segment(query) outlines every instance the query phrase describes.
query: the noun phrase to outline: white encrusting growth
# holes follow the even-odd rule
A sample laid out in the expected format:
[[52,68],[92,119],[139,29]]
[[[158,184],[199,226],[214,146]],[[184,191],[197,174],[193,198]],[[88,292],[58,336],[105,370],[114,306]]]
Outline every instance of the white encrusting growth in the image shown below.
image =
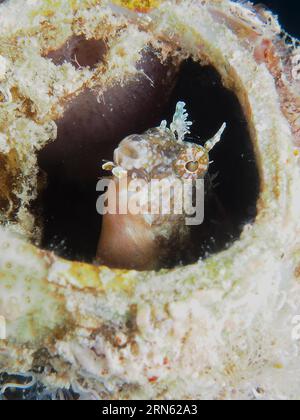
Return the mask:
[[7,69],[7,59],[1,55],[0,56],[0,81],[4,79]]

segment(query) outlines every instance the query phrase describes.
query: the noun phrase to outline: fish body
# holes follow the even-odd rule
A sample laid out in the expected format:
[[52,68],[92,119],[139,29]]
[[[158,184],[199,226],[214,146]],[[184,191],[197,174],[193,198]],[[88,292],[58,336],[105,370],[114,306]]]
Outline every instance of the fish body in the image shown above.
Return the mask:
[[[140,135],[131,135],[125,138],[114,152],[114,162],[109,162],[104,165],[104,169],[112,170],[113,176],[107,199],[114,200],[118,211],[126,199],[126,211],[115,214],[106,214],[104,218],[97,256],[97,261],[114,267],[125,268],[132,268],[140,270],[157,269],[166,266],[168,261],[180,260],[180,256],[189,239],[190,228],[186,222],[186,216],[193,211],[197,185],[203,186],[203,182],[197,184],[197,180],[204,180],[209,168],[209,152],[220,139],[226,125],[222,127],[215,137],[202,146],[192,142],[184,141],[192,123],[188,121],[184,103],[179,101],[170,129],[164,120],[159,127],[151,129]],[[133,199],[140,203],[140,214],[134,214],[129,207]],[[204,200],[204,193],[200,199]],[[118,199],[113,198],[117,195]]]

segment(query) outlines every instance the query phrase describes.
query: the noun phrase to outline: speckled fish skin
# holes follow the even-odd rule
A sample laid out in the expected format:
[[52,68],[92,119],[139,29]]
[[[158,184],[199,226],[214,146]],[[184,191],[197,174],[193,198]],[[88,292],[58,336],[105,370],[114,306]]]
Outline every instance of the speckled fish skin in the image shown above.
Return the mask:
[[[183,173],[178,173],[177,166],[185,155],[187,158],[185,163],[189,162],[189,156],[194,156],[196,161],[197,152],[209,157],[205,148],[191,142],[177,141],[172,133],[158,128],[147,131],[142,135],[134,135],[124,139],[116,150],[114,156],[114,160],[116,165],[121,167],[127,171],[131,177],[137,170],[139,174],[144,174],[145,178],[148,182],[154,179],[161,179],[169,177],[187,179],[184,175],[192,175],[192,172],[186,171]],[[207,172],[209,163],[206,159],[206,165],[201,173],[195,172],[196,178],[204,178]]]

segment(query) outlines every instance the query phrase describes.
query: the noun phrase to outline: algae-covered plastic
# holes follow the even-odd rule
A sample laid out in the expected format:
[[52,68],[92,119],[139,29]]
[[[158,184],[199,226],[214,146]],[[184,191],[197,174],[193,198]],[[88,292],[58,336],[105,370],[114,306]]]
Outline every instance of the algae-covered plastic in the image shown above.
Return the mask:
[[[0,4],[0,342],[1,396],[6,399],[12,385],[43,388],[37,395],[64,397],[131,399],[208,399],[299,398],[300,386],[297,375],[291,375],[299,365],[299,342],[295,333],[299,311],[300,224],[299,141],[299,49],[295,40],[288,43],[276,18],[264,8],[227,0],[126,1],[74,0],[8,0]],[[210,202],[209,221],[191,242],[198,258],[160,271],[138,271],[93,265],[100,228],[96,204],[94,164],[99,178],[102,159],[112,160],[112,152],[123,138],[158,126],[162,120],[170,120],[177,101],[185,101],[195,130],[191,136],[199,135],[204,142],[214,136],[225,121],[228,125],[223,139],[211,153],[211,169],[217,173],[216,200]]]

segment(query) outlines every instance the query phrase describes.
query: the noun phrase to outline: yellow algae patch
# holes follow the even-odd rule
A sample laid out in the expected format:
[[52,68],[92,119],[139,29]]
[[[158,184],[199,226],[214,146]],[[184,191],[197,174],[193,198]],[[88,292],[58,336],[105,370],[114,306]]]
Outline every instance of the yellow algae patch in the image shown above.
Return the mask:
[[56,260],[50,269],[48,277],[49,281],[59,284],[65,287],[70,286],[80,289],[93,289],[98,292],[115,291],[122,291],[131,294],[136,286],[137,280],[136,272],[124,270],[111,270],[105,267],[100,267],[78,262],[70,262],[63,260]]
[[161,2],[161,0],[113,0],[114,3],[138,12],[146,13],[152,9],[158,6]]

